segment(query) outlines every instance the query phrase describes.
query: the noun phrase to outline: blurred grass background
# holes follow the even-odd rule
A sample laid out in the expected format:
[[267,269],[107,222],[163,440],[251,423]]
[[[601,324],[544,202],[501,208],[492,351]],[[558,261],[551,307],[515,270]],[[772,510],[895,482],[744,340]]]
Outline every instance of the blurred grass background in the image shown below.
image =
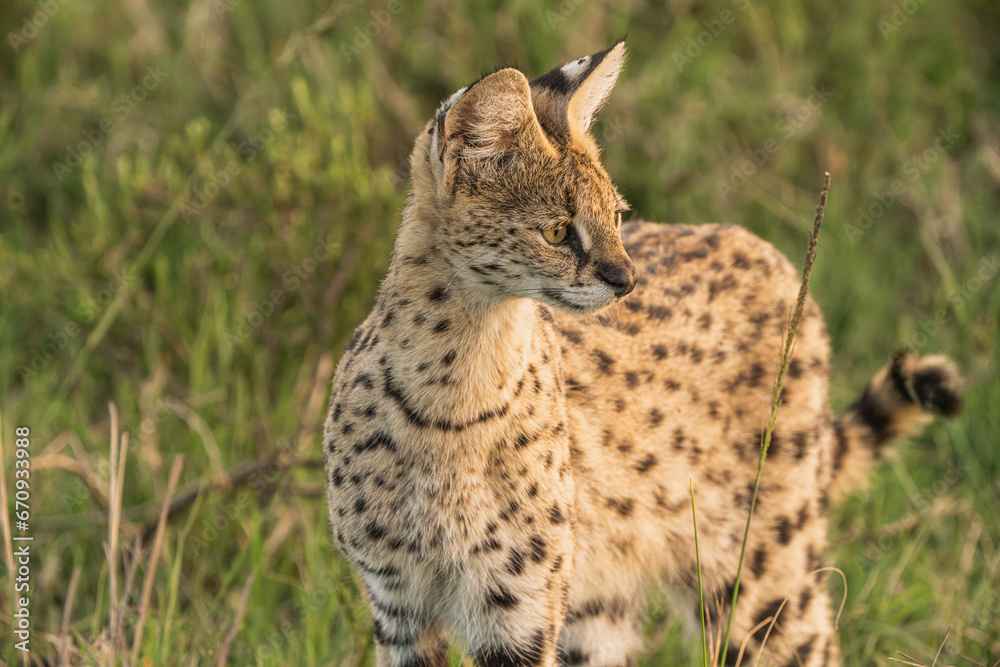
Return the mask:
[[[901,650],[928,664],[953,624],[942,658],[949,664],[992,664],[1000,658],[1000,385],[997,373],[1000,226],[1000,6],[991,0],[613,2],[609,0],[295,2],[98,0],[12,0],[0,5],[0,410],[9,484],[15,426],[28,426],[32,436],[32,664],[107,664],[108,645],[129,646],[139,630],[140,581],[150,569],[151,535],[175,455],[185,455],[177,507],[168,524],[139,643],[145,665],[367,665],[374,661],[369,622],[351,574],[328,541],[319,441],[329,379],[345,339],[366,314],[387,263],[407,186],[407,158],[413,138],[441,99],[496,65],[516,64],[531,76],[605,47],[627,31],[630,62],[595,128],[609,171],[638,214],[653,221],[738,223],[770,240],[799,264],[824,170],[834,179],[812,285],[834,343],[832,403],[842,410],[887,357],[903,344],[956,358],[968,379],[966,412],[954,423],[939,423],[877,470],[871,489],[834,508],[833,556],[849,582],[840,633],[845,665],[880,664]],[[110,400],[130,438],[124,480],[117,600],[109,600],[107,542]],[[653,594],[645,665],[695,664],[693,649]],[[22,662],[12,645],[12,585],[4,572],[0,597],[0,648],[8,665]],[[108,629],[111,607],[124,610],[119,629]]]

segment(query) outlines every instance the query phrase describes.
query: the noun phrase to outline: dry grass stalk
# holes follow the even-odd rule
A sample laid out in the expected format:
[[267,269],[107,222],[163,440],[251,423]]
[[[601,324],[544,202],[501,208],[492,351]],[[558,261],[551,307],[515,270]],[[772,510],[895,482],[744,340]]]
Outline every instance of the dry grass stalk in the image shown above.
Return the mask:
[[[2,511],[0,515],[0,525],[2,529],[5,555],[7,564],[7,572],[14,573],[14,561],[10,520],[7,509],[8,503],[6,483],[5,452],[3,441],[2,416],[0,416],[0,507]],[[19,597],[13,595],[14,599],[15,611],[20,611]],[[4,610],[6,615],[10,610]]]
[[68,667],[69,663],[69,653],[71,642],[71,637],[69,633],[69,624],[79,578],[81,573],[81,566],[75,566],[68,587],[60,625],[60,631],[59,636],[61,640],[58,664],[62,667]]
[[164,538],[170,504],[178,483],[183,467],[184,457],[180,455],[174,459],[157,527],[152,551],[144,580],[138,620],[134,634],[131,655],[131,662],[134,666],[138,663],[139,650],[144,632],[144,627],[146,619],[158,562]]
[[231,645],[237,635],[243,619],[247,610],[249,595],[256,576],[256,569],[254,569],[248,577],[240,597],[238,605],[237,612],[230,630],[228,631],[220,648],[217,663],[218,667],[225,667],[228,663],[228,657]]
[[109,402],[109,409],[111,425],[109,461],[109,516],[107,556],[109,572],[109,616],[108,663],[109,667],[115,666],[119,624],[118,589],[117,566],[122,503],[123,479],[127,455],[128,437],[120,435],[118,410],[114,402]]

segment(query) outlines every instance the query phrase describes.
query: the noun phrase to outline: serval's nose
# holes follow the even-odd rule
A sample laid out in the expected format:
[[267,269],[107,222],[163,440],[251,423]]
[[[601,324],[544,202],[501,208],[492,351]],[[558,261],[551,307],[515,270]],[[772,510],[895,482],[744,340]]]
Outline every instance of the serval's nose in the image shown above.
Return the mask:
[[616,297],[620,298],[625,296],[633,290],[636,282],[636,272],[633,264],[630,261],[628,264],[602,268],[598,273],[599,277],[613,289]]

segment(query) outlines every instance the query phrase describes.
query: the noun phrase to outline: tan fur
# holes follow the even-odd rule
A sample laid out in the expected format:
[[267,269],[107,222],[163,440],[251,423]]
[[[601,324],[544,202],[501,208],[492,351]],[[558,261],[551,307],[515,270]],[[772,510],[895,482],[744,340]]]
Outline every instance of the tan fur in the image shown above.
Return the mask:
[[[619,224],[624,203],[598,160],[598,148],[586,131],[594,112],[605,100],[625,57],[622,43],[530,82],[511,68],[486,77],[448,99],[418,138],[411,160],[415,184],[376,306],[352,339],[337,370],[324,437],[331,527],[336,544],[358,569],[372,608],[379,666],[444,667],[449,634],[484,666],[632,665],[639,647],[643,593],[653,579],[668,582],[679,611],[693,621],[698,611],[689,479],[696,487],[702,563],[711,637],[726,619],[781,342],[798,290],[797,272],[772,246],[737,227]],[[817,573],[826,550],[826,496],[868,465],[885,439],[913,433],[927,411],[949,414],[958,409],[955,371],[943,357],[896,357],[845,416],[834,420],[827,407],[828,343],[819,309],[808,300],[758,498],[730,647],[721,649],[732,663],[743,640],[763,664],[837,665],[838,655],[823,577]],[[552,246],[540,231],[568,226],[566,242]],[[784,604],[763,649],[764,628]]]

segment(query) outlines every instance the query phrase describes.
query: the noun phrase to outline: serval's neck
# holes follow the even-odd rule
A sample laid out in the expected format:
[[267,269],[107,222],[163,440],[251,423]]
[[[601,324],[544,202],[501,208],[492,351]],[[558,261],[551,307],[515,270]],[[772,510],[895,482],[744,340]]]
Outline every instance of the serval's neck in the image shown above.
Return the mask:
[[522,381],[532,354],[532,337],[536,324],[538,305],[526,298],[487,301],[476,296],[462,268],[451,266],[435,248],[430,227],[412,216],[404,221],[388,273],[381,290],[377,310],[389,322],[386,333],[393,338],[390,358],[384,364],[388,391],[414,422],[434,422],[456,428],[503,409],[520,394]]

